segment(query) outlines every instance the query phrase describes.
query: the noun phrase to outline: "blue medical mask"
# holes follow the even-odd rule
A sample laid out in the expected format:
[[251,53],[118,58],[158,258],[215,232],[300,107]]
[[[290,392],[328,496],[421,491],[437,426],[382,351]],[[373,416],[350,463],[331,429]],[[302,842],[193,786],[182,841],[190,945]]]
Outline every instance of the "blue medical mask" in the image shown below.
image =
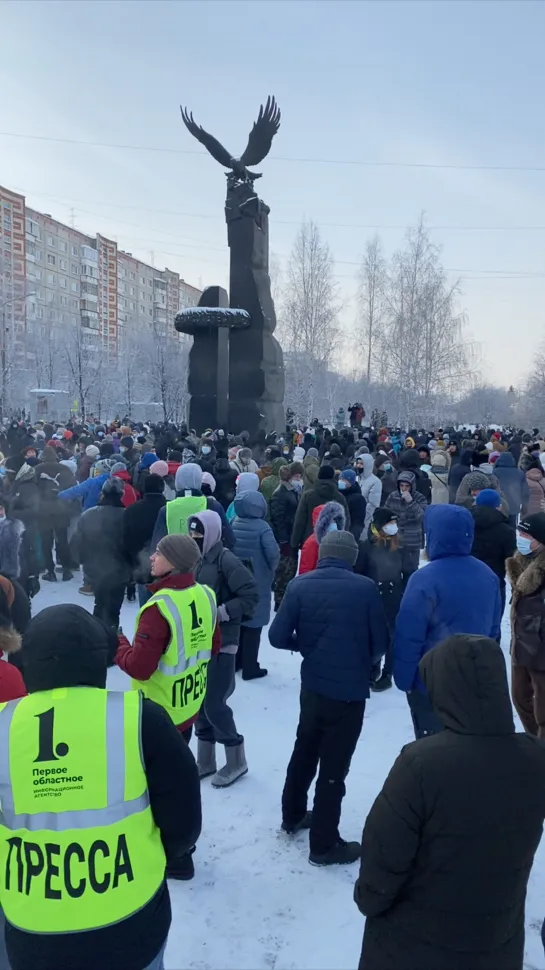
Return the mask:
[[391,463],[386,462],[388,463],[383,463],[383,470],[387,472],[391,470],[392,468],[392,467]]
[[336,523],[334,522],[330,524],[327,530],[329,532],[338,531],[338,527]]
[[208,446],[203,446],[201,450],[203,455],[207,455],[210,454],[211,450],[212,449]]
[[517,534],[517,538],[516,542],[518,551],[521,555],[526,556],[532,552],[531,545],[532,540],[528,538],[525,538]]
[[344,490],[346,487],[346,482],[342,481],[339,481],[338,483],[338,487],[340,490]]
[[300,479],[292,479],[291,483],[293,487],[296,491],[301,491],[303,487],[303,481]]

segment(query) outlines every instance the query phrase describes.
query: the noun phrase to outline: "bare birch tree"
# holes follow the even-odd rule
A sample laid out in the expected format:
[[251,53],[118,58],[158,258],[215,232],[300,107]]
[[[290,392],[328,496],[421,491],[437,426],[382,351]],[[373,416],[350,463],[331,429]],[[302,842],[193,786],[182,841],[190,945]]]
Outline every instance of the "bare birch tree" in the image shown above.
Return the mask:
[[78,407],[83,419],[89,411],[91,403],[91,393],[99,381],[101,365],[101,356],[98,344],[94,344],[82,331],[81,327],[76,326],[67,337],[64,350],[64,359],[66,366],[68,382],[78,401]]
[[417,227],[407,233],[405,247],[394,255],[387,287],[385,291],[388,316],[384,337],[389,379],[398,384],[398,420],[406,426],[411,424],[414,414],[435,416],[435,398],[453,393],[460,389],[460,382],[467,381],[468,348],[463,336],[464,317],[455,307],[459,292],[458,283],[450,284],[440,263],[440,250],[432,243],[422,220]]
[[358,317],[356,327],[356,333],[363,358],[366,378],[369,384],[372,377],[372,368],[376,353],[381,350],[385,331],[386,315],[386,297],[387,273],[386,261],[383,255],[380,238],[376,235],[367,242],[360,269],[358,292]]
[[340,335],[337,323],[340,306],[338,299],[338,292],[333,273],[333,259],[328,244],[323,241],[318,227],[312,221],[302,225],[297,235],[285,273],[285,285],[281,302],[279,337],[286,353],[287,370],[292,372],[296,401],[287,400],[293,407],[299,421],[310,422],[314,416],[319,376],[325,372],[340,343]]

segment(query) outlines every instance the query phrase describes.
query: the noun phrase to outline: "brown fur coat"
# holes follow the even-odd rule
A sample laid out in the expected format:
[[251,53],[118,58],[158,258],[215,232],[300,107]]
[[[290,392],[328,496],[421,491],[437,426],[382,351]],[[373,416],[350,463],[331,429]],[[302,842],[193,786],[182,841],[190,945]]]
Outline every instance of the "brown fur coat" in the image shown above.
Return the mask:
[[524,557],[519,553],[506,561],[507,575],[512,588],[511,611],[511,629],[512,633],[511,652],[514,662],[532,669],[545,671],[545,551],[541,551],[537,555]]

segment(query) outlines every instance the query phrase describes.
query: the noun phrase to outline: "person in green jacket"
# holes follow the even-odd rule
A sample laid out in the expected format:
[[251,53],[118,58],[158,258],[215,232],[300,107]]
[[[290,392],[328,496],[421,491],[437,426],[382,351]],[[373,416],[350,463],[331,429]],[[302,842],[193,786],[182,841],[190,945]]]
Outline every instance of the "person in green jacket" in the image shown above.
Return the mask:
[[259,489],[259,490],[269,505],[271,497],[280,484],[280,480],[279,476],[280,468],[288,464],[288,462],[282,456],[273,461],[271,474],[264,478]]

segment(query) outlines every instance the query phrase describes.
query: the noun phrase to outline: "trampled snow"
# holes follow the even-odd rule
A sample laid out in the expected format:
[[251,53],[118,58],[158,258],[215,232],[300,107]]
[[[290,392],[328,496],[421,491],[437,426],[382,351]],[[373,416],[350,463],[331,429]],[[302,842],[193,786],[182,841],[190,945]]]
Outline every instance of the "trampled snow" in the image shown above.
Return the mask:
[[[270,648],[264,630],[260,659],[270,672],[262,681],[242,682],[237,676],[237,688],[231,700],[238,729],[245,737],[249,774],[228,790],[213,790],[208,779],[202,782],[203,830],[195,855],[196,877],[189,883],[170,882],[173,918],[165,959],[166,970],[354,970],[358,964],[364,921],[351,898],[358,865],[319,870],[308,864],[308,837],[303,833],[291,840],[280,832],[280,800],[286,766],[292,750],[298,716],[299,657]],[[404,695],[393,689],[369,699],[362,733],[348,777],[340,830],[345,839],[359,839],[368,811],[401,747],[413,739],[412,726]],[[530,881],[527,901],[525,970],[545,970],[545,960],[539,931],[545,914],[545,839],[539,848]],[[94,599],[78,594],[79,580],[51,585],[44,583],[33,603],[33,613],[50,605],[72,601],[92,611]],[[124,631],[131,639],[138,606],[124,602],[121,621]],[[129,688],[129,678],[115,667],[108,674],[108,687],[123,690]],[[509,643],[509,621],[504,618],[504,647]]]

